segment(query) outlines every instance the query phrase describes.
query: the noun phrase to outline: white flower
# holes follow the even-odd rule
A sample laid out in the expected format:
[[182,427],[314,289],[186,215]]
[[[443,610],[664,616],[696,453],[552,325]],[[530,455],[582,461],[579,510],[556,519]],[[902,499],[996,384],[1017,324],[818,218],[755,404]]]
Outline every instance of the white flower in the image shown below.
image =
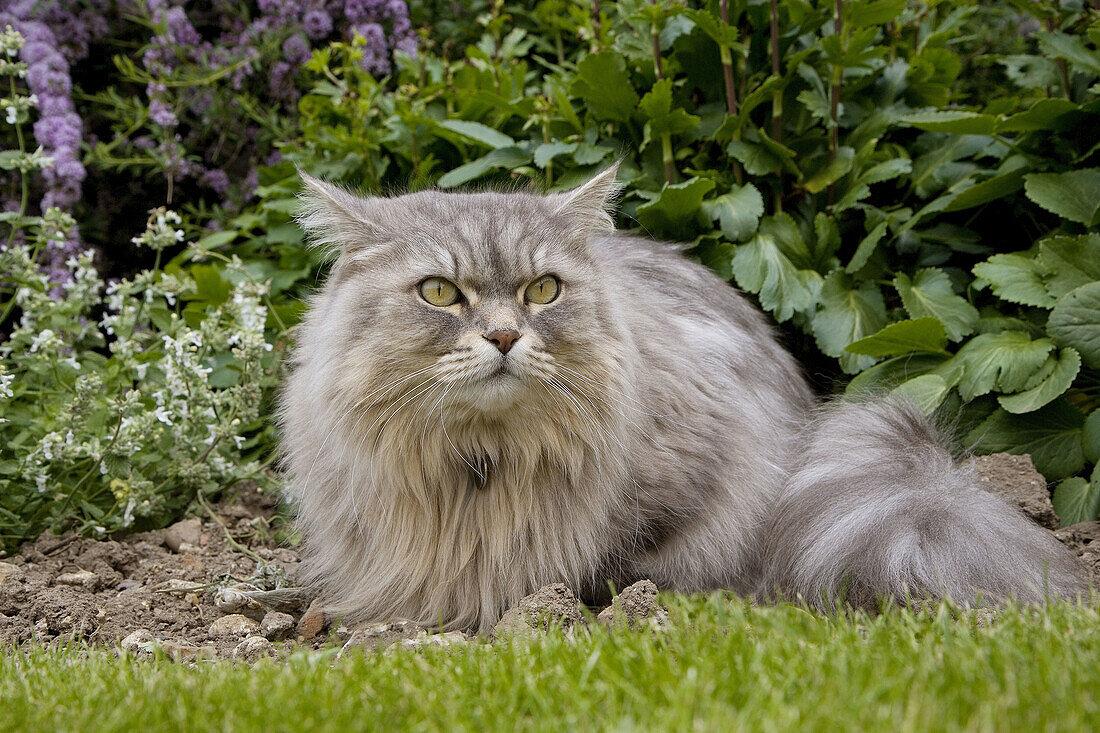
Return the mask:
[[6,119],[7,123],[11,124],[15,123],[17,119],[18,111],[15,106],[8,106],[7,109]]

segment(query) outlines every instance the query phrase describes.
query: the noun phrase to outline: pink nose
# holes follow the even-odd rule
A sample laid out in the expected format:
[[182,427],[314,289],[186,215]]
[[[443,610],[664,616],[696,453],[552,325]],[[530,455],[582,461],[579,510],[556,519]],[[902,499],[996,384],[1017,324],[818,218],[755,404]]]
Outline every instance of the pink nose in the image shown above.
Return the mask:
[[484,338],[494,344],[502,354],[507,354],[521,335],[518,331],[512,330],[497,330],[484,335]]

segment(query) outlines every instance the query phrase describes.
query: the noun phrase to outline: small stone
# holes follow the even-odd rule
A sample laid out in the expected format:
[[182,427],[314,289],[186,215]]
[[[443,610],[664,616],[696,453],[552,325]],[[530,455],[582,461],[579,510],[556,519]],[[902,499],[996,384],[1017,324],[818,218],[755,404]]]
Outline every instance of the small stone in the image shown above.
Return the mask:
[[656,627],[662,626],[667,622],[668,612],[656,602],[657,588],[650,580],[642,580],[627,587],[614,598],[612,604],[598,614],[597,621],[608,626],[623,624],[633,627],[649,625]]
[[274,611],[267,613],[263,618],[260,624],[259,633],[271,640],[281,640],[287,638],[294,632],[295,626],[295,620],[290,614]]
[[[184,552],[188,549],[196,548],[201,544],[202,528],[201,520],[197,518],[190,518],[176,523],[168,527],[164,533],[164,543],[175,552]],[[190,548],[182,548],[184,544],[192,546]]]
[[436,634],[426,634],[410,639],[402,639],[399,644],[402,648],[415,649],[434,646],[439,647],[450,647],[467,643],[468,638],[462,631],[453,631]]
[[983,489],[998,496],[1007,502],[1017,507],[1026,515],[1041,526],[1058,530],[1060,522],[1053,508],[1045,478],[1035,469],[1029,455],[998,454],[972,457],[964,464],[973,468]]
[[205,646],[196,646],[168,640],[157,642],[155,647],[177,661],[188,662],[192,662],[201,659],[213,659],[216,655],[216,651],[213,647]]
[[34,636],[40,639],[45,639],[52,635],[49,626],[48,620],[44,618],[41,618],[33,624]]
[[259,602],[250,597],[249,593],[260,591],[254,586],[245,582],[220,589],[214,594],[214,605],[223,613],[228,614],[241,613],[257,619],[263,618],[264,608]]
[[176,593],[189,593],[203,590],[202,584],[192,581],[176,578],[169,578],[158,585],[155,590]]
[[137,629],[122,639],[120,643],[122,650],[130,654],[138,656],[148,656],[151,652],[152,647],[155,643],[155,637],[153,633],[146,629]]
[[327,621],[324,610],[319,600],[315,599],[310,605],[298,622],[297,631],[298,636],[304,639],[312,639],[321,633],[325,628]]
[[233,658],[248,663],[253,663],[263,658],[277,656],[277,651],[274,645],[266,638],[262,636],[248,636],[233,649]]
[[572,591],[562,583],[542,587],[539,591],[521,599],[517,605],[505,613],[494,629],[494,636],[508,635],[517,633],[524,634],[548,629],[554,626],[558,626],[566,630],[583,621],[578,602]]
[[258,629],[257,622],[241,614],[230,614],[215,620],[208,629],[209,636],[214,637],[234,636],[245,637],[255,633]]
[[1055,537],[1080,555],[1090,548],[1100,549],[1100,521],[1093,520],[1078,523],[1055,531]]
[[95,573],[85,570],[77,570],[79,571],[59,575],[55,580],[55,585],[65,585],[69,586],[80,587],[93,592],[98,589],[100,583],[100,579]]
[[376,624],[358,629],[353,631],[338,656],[342,656],[351,649],[360,648],[370,651],[380,650],[399,642],[411,641],[427,635],[426,630],[418,624],[408,621],[399,621],[395,622]]
[[0,562],[0,583],[2,583],[7,577],[20,570],[19,566],[5,562]]

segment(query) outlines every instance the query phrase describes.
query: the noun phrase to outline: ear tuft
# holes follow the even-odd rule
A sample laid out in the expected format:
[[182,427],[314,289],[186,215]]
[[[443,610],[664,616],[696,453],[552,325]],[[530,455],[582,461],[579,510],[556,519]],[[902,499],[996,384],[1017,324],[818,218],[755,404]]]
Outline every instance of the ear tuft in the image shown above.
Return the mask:
[[362,247],[378,237],[381,229],[370,216],[371,209],[378,204],[379,199],[365,198],[298,170],[305,187],[299,197],[302,205],[295,218],[306,233],[311,245],[333,252],[348,253]]
[[619,165],[617,161],[609,167],[578,188],[559,194],[554,194],[550,198],[554,208],[554,215],[568,216],[578,221],[590,235],[614,231],[615,226],[613,216],[615,201],[622,187],[616,178]]

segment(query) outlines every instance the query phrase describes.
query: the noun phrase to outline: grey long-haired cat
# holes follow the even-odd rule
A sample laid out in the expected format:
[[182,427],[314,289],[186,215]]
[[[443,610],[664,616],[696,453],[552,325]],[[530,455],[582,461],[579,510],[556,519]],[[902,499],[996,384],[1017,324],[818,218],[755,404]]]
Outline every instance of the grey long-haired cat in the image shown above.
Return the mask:
[[392,198],[363,198],[307,176],[303,225],[315,242],[340,254],[300,328],[293,366],[282,400],[282,429],[291,498],[297,502],[309,574],[327,605],[351,621],[406,619],[449,627],[488,629],[516,600],[546,584],[562,581],[592,600],[643,577],[663,588],[687,591],[727,588],[738,592],[800,596],[809,604],[872,603],[880,596],[1039,599],[1087,592],[1085,566],[1048,534],[984,490],[951,458],[929,420],[907,404],[876,401],[818,406],[792,358],[777,343],[765,319],[748,301],[707,269],[684,258],[676,246],[616,233],[607,210],[616,190],[614,168],[574,191],[551,195],[423,192]]

